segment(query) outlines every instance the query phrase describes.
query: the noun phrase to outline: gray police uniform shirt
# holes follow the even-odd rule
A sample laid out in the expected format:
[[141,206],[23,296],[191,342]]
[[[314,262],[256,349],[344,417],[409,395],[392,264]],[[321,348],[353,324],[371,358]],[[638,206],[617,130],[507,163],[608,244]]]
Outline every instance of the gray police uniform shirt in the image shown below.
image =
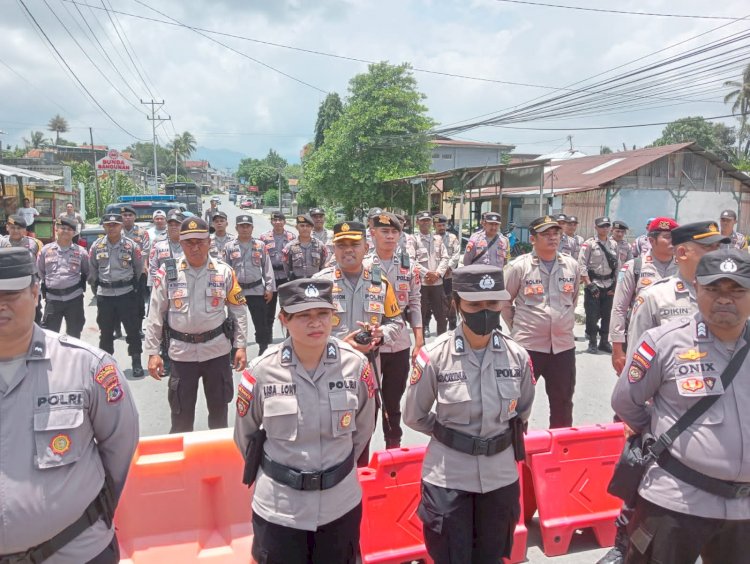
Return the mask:
[[[251,361],[243,374],[238,388],[234,438],[241,453],[245,454],[250,435],[262,426],[268,434],[263,450],[273,461],[303,471],[321,471],[339,464],[354,450],[355,461],[363,451],[375,428],[375,387],[371,368],[366,358],[341,340],[331,337],[319,365],[311,375],[298,360],[290,338],[278,345],[272,346],[261,356]],[[348,476],[330,490],[300,491],[275,481],[259,469],[252,498],[252,510],[263,519],[282,526],[311,531],[342,516],[358,505],[361,499],[361,491],[354,465]]]
[[243,288],[242,293],[246,296],[257,296],[262,295],[266,292],[276,292],[276,282],[270,258],[266,250],[266,245],[260,240],[253,238],[249,242],[243,243],[238,239],[232,240],[225,249],[225,261],[234,269],[239,283],[244,284],[260,283],[251,288]]
[[380,324],[383,332],[382,345],[393,345],[400,337],[399,333],[405,332],[405,325],[393,290],[386,277],[382,276],[380,284],[373,282],[372,272],[364,267],[354,286],[338,267],[334,266],[323,270],[312,277],[327,279],[333,281],[333,299],[337,309],[333,317],[333,335],[342,339],[362,327],[356,322],[360,321],[371,325]]
[[647,234],[642,234],[636,238],[633,244],[633,257],[637,257],[646,254],[651,248],[651,244]]
[[9,235],[4,236],[0,236],[0,248],[7,247],[26,247],[34,256],[36,258],[41,248],[41,244],[37,239],[25,236],[17,240],[11,240]]
[[333,243],[333,231],[328,229],[324,229],[320,231],[312,230],[312,236],[318,240],[325,245],[327,252],[327,258],[326,263],[323,267],[327,267],[335,260]]
[[[248,327],[245,301],[233,270],[224,262],[210,258],[201,268],[192,268],[184,257],[177,262],[177,280],[169,281],[163,268],[157,271],[152,291],[145,333],[144,354],[158,356],[163,336],[163,327],[166,321],[171,328],[182,333],[199,334],[218,328],[227,318],[227,309],[236,322],[234,337],[234,347],[238,349],[245,348]],[[189,343],[172,338],[169,342],[168,356],[175,362],[201,362],[229,354],[233,343],[222,333],[204,343]]]
[[641,292],[635,299],[630,322],[628,326],[628,354],[630,354],[638,340],[647,330],[664,324],[674,319],[679,319],[685,322],[697,311],[697,304],[694,286],[678,274],[672,277],[663,279],[655,283],[649,288]]
[[[21,368],[9,384],[0,379],[0,525],[0,554],[20,552],[48,540],[79,518],[104,485],[105,471],[114,481],[114,495],[120,497],[139,437],[138,414],[126,380],[113,358],[105,352],[74,338],[44,330],[35,325],[30,347]],[[96,557],[110,542],[115,531],[100,519],[44,562],[48,564],[80,564]]]
[[285,229],[281,234],[277,234],[272,230],[262,234],[259,238],[266,246],[267,252],[271,260],[276,280],[284,279],[286,275],[284,270],[282,253],[284,246],[295,238],[295,234]]
[[176,260],[183,258],[184,252],[179,241],[173,241],[167,238],[156,242],[152,247],[149,255],[148,274],[148,278],[147,282],[148,286],[152,286],[154,278],[158,270],[170,256]]
[[586,276],[590,277],[589,271],[592,271],[598,277],[590,281],[600,288],[605,289],[610,287],[614,284],[615,280],[617,266],[617,250],[616,243],[611,237],[602,243],[614,257],[615,265],[615,269],[611,268],[607,259],[605,252],[599,244],[600,240],[596,237],[592,237],[584,242],[581,248],[578,259],[579,270],[582,277]]
[[730,248],[735,248],[741,250],[748,250],[748,245],[746,236],[738,232],[733,231],[730,237],[732,242],[729,245]]
[[[639,432],[649,431],[656,436],[666,431],[693,405],[703,397],[715,395],[721,396],[699,419],[678,436],[668,450],[673,457],[693,469],[713,478],[738,482],[750,482],[750,409],[750,357],[746,358],[730,386],[725,390],[720,377],[735,352],[746,343],[741,337],[731,350],[711,334],[699,312],[687,320],[677,319],[646,332],[628,356],[624,373],[617,381],[612,398],[612,408],[630,427]],[[646,471],[638,492],[646,500],[673,511],[711,519],[750,520],[750,498],[727,499],[686,484],[654,463]]]
[[626,343],[628,315],[638,296],[641,292],[660,280],[677,274],[677,266],[673,258],[665,263],[655,260],[650,251],[640,257],[640,270],[636,281],[636,264],[638,258],[630,260],[622,266],[618,274],[611,314],[609,338],[613,342]]
[[618,263],[618,267],[622,267],[626,263],[633,258],[632,248],[630,244],[624,240],[619,241],[615,241],[617,250]]
[[155,243],[161,240],[168,238],[167,229],[160,230],[153,226],[147,229],[147,242],[143,249],[145,255],[148,256]]
[[[443,284],[443,277],[448,267],[450,257],[446,248],[442,243],[442,238],[431,232],[425,235],[420,233],[415,235],[417,259],[416,260],[419,272],[422,277],[422,285],[439,286]],[[424,278],[429,271],[437,272],[439,277],[436,281],[428,284]]]
[[328,253],[324,245],[314,237],[307,243],[301,242],[298,237],[286,244],[282,251],[282,258],[285,274],[287,278],[291,279],[312,277],[316,273],[323,269],[328,261],[327,259]]
[[85,249],[74,243],[66,247],[61,247],[56,241],[43,246],[37,260],[37,266],[41,280],[48,289],[57,290],[71,289],[70,292],[60,295],[47,292],[46,300],[59,301],[69,301],[83,294],[84,290],[80,285],[82,277],[88,279],[89,267],[88,256]]
[[[137,279],[144,270],[144,262],[140,246],[131,240],[123,236],[113,245],[106,236],[100,238],[93,244],[89,254],[89,283],[102,282],[109,283]],[[96,295],[103,296],[118,296],[126,294],[134,290],[134,284],[116,288],[106,288],[99,284]]]
[[[518,414],[524,420],[528,420],[534,397],[533,371],[528,353],[519,345],[498,330],[493,331],[481,364],[467,342],[460,323],[456,330],[447,332],[422,348],[416,357],[407,390],[403,421],[408,427],[431,436],[436,421],[447,427],[475,437],[490,438],[509,431],[509,420]],[[422,467],[422,479],[426,482],[441,487],[479,493],[486,493],[518,481],[517,467],[512,446],[492,456],[475,456],[452,449],[431,438],[428,444]]]
[[576,235],[570,236],[563,233],[561,235],[561,240],[558,249],[560,253],[570,256],[576,260],[578,260],[580,250],[584,240],[580,235]]
[[238,238],[236,236],[228,233],[221,237],[220,237],[215,233],[211,235],[211,242],[209,252],[210,256],[224,260],[226,247]]
[[[503,268],[509,256],[509,241],[505,236],[498,232],[497,240],[488,248],[492,238],[488,238],[484,230],[480,230],[472,235],[467,244],[463,260],[463,265],[476,264],[487,264]],[[474,258],[482,252],[482,256],[478,259]]]
[[135,224],[130,230],[123,227],[122,235],[135,242],[140,247],[141,251],[148,251],[150,245],[149,236],[147,230]]
[[[421,307],[421,283],[419,274],[413,262],[409,262],[409,267],[404,267],[400,256],[394,255],[391,260],[383,262],[375,249],[374,251],[364,259],[364,267],[370,271],[376,268],[380,269],[381,275],[386,277],[394,290],[405,324],[407,321],[412,328],[419,328],[423,326]],[[394,341],[381,346],[380,353],[392,353],[411,348],[411,338],[406,326],[398,333]],[[407,307],[409,314],[406,320]]]
[[505,288],[510,294],[511,300],[503,304],[503,317],[510,328],[514,341],[528,350],[555,354],[575,348],[575,343],[573,331],[575,324],[575,310],[579,294],[578,290],[580,282],[577,263],[572,257],[558,253],[549,272],[534,251],[512,260],[505,274]]
[[436,235],[436,238],[439,238],[440,242],[444,247],[448,256],[448,269],[442,279],[452,278],[452,271],[459,267],[461,256],[461,247],[458,240],[458,237],[452,233],[446,231],[443,235]]

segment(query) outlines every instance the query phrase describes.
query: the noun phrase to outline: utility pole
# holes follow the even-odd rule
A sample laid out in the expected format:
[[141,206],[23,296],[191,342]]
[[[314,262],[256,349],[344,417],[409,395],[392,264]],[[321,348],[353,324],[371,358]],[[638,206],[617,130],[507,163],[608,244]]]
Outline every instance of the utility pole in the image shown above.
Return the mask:
[[155,190],[158,192],[158,173],[157,152],[156,148],[157,144],[156,134],[155,130],[156,126],[156,122],[168,121],[172,120],[170,116],[163,118],[155,114],[164,105],[164,101],[159,102],[152,100],[148,101],[140,100],[140,103],[147,106],[151,105],[151,117],[147,116],[147,119],[152,122],[153,146],[153,150]]
[[100,196],[100,190],[97,171],[96,168],[96,155],[94,147],[92,127],[89,127],[91,148],[92,152],[92,167],[94,175],[95,183],[95,191],[96,213],[100,218],[102,214]]

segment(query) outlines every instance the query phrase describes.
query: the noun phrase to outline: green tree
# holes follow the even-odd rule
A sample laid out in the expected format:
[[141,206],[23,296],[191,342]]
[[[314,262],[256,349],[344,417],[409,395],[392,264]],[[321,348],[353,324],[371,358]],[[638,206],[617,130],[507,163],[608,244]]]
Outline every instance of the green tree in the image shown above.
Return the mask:
[[67,120],[63,117],[58,114],[48,121],[48,130],[54,132],[56,136],[55,140],[55,144],[58,144],[60,139],[60,134],[69,131],[69,126]]
[[324,101],[319,106],[315,129],[313,146],[316,150],[323,144],[326,132],[339,118],[343,112],[343,105],[340,96],[336,92],[328,94]]
[[32,149],[37,149],[44,146],[48,144],[48,140],[45,138],[45,134],[40,131],[33,131],[32,129],[29,139],[23,138],[23,141],[27,149],[34,148]]
[[269,149],[269,153],[267,155],[262,161],[265,164],[277,170],[283,169],[288,165],[287,161],[282,157],[273,149]]
[[734,129],[720,123],[713,124],[707,121],[702,116],[681,118],[666,125],[660,138],[654,141],[653,145],[658,146],[688,142],[695,142],[703,148],[727,160],[731,160],[734,155],[733,145],[736,139]]
[[273,207],[278,206],[279,201],[278,198],[278,188],[269,188],[263,196],[263,207]]
[[600,155],[609,154],[613,153],[612,149],[610,147],[606,146],[601,146],[600,149]]
[[278,182],[279,172],[273,167],[261,160],[250,158],[241,160],[237,174],[238,178],[245,178],[250,185],[258,186],[261,193],[266,192],[269,188],[274,186]]
[[723,85],[734,89],[724,96],[724,103],[732,103],[732,113],[739,114],[738,149],[738,160],[741,159],[747,160],[750,155],[750,128],[748,122],[748,116],[750,116],[750,62],[744,69],[741,81],[726,81]]
[[[411,209],[411,187],[385,191],[382,186],[384,181],[428,171],[430,164],[430,140],[427,132],[435,124],[427,115],[427,109],[423,102],[425,97],[418,89],[409,64],[393,65],[383,62],[369,65],[368,72],[353,77],[349,85],[349,96],[342,115],[327,131],[323,144],[305,160],[304,175],[305,185],[313,189],[319,201],[342,204],[348,214],[366,203]],[[421,194],[417,206],[424,206],[426,194]]]
[[[124,149],[133,156],[133,159],[139,162],[148,170],[153,171],[154,167],[153,158],[153,144],[146,142],[137,142]],[[163,172],[170,171],[174,172],[174,156],[170,149],[157,145],[157,158],[158,170]]]

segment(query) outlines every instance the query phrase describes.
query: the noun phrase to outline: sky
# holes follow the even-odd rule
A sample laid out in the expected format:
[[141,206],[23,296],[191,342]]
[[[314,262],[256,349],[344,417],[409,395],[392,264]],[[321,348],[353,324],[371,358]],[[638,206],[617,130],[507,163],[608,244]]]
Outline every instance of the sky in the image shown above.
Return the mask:
[[[31,130],[45,130],[50,117],[60,113],[72,127],[64,137],[78,143],[88,142],[88,128],[92,126],[95,143],[121,149],[138,140],[151,141],[150,107],[140,101],[165,101],[157,116],[172,118],[156,127],[159,141],[164,145],[178,132],[191,131],[201,146],[235,151],[260,159],[272,147],[291,162],[298,162],[301,147],[312,138],[318,107],[329,91],[346,97],[349,79],[367,70],[367,61],[408,62],[418,69],[492,80],[477,80],[414,72],[432,119],[445,126],[563,92],[558,89],[619,66],[615,74],[750,28],[750,21],[598,13],[493,0],[158,0],[0,0],[0,128],[3,145],[21,145]],[[723,101],[722,81],[741,78],[741,66],[750,62],[750,40],[737,45],[737,59],[703,91],[675,101],[691,81],[684,81],[655,109],[653,97],[607,114],[479,128],[460,133],[457,138],[514,144],[518,153],[545,153],[567,149],[570,143],[583,153],[598,154],[601,145],[617,148],[647,145],[659,137],[663,125],[619,129],[581,130],[576,128],[666,122],[689,115],[718,116],[732,113]],[[557,4],[605,9],[740,18],[750,14],[746,1],[654,0],[548,0]],[[686,39],[690,41],[628,66],[621,66]],[[256,40],[233,38],[188,29],[197,27]],[[356,61],[304,52],[290,47],[360,59]],[[66,63],[61,62],[41,32],[47,36]],[[33,25],[25,4],[43,31]],[[136,16],[107,12],[103,6]],[[181,23],[175,26],[142,18]],[[733,126],[733,118],[719,120]]]

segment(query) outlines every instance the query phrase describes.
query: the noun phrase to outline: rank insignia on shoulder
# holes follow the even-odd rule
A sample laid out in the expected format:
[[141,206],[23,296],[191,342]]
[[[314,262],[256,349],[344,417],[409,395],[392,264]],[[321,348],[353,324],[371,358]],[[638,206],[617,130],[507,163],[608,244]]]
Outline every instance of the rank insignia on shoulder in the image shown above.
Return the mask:
[[337,357],[337,349],[335,344],[332,343],[328,343],[326,351],[326,355],[327,359],[331,360],[335,360]]
[[707,327],[705,323],[701,321],[696,324],[696,337],[699,338],[707,338],[708,336],[708,331]]
[[281,362],[283,363],[287,363],[291,362],[292,358],[292,347],[287,345],[282,348],[281,355]]
[[461,353],[465,352],[465,347],[463,338],[459,336],[456,336],[454,342],[455,349],[457,353]]
[[502,348],[500,335],[496,333],[494,333],[492,337],[492,344],[494,349],[500,349]]
[[40,342],[36,342],[32,344],[32,348],[31,355],[33,357],[43,357],[45,349],[43,343]]
[[54,454],[58,455],[62,455],[69,451],[71,446],[71,441],[69,436],[64,434],[58,434],[52,438],[49,447]]

